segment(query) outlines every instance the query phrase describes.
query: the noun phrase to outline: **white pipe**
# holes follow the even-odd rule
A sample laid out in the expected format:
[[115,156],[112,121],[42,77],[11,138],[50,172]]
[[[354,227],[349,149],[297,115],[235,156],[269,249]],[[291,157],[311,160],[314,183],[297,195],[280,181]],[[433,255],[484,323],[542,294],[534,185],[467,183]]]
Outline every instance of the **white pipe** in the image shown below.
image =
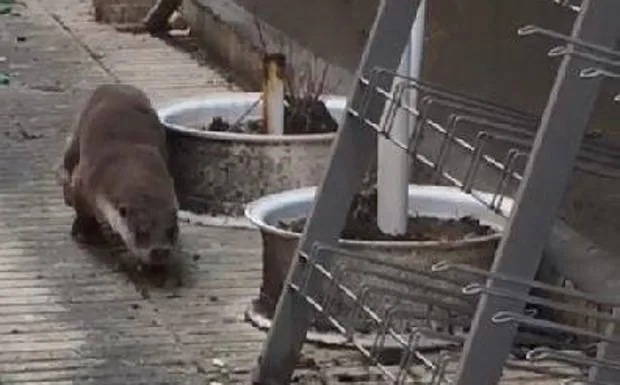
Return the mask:
[[[411,160],[408,154],[384,137],[378,137],[378,168],[377,172],[378,214],[378,226],[386,234],[402,234],[406,232],[408,213],[408,191],[409,167]],[[420,76],[426,7],[426,0],[421,0],[411,32],[410,41],[403,54],[398,72],[416,78]],[[407,143],[416,120],[409,114],[399,110],[395,117],[391,135],[393,139],[401,143]],[[417,92],[410,90],[403,97],[403,102],[409,105],[416,105]]]

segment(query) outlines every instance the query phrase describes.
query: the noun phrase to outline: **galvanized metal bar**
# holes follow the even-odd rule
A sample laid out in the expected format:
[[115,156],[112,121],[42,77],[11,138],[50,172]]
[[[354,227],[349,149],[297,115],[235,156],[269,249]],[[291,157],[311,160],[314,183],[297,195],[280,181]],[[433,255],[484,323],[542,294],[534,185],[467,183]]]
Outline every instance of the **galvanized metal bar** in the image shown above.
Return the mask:
[[[359,111],[366,92],[372,92],[360,81],[364,77],[368,77],[374,68],[381,67],[395,70],[398,66],[403,51],[409,40],[411,28],[417,12],[419,0],[382,0],[378,7],[376,17],[356,75],[356,81],[348,101],[347,112],[342,119],[338,135],[332,148],[331,160],[320,187],[298,248],[295,259],[291,265],[283,290],[276,307],[276,312],[259,360],[259,364],[253,379],[256,384],[283,385],[289,383],[310,322],[313,309],[309,303],[290,289],[290,285],[298,270],[305,268],[299,257],[301,251],[311,256],[311,250],[316,242],[336,246],[354,195],[360,188],[370,159],[374,158],[378,139],[374,130],[362,124],[361,119],[348,112],[352,110]],[[364,118],[379,122],[387,101],[381,97],[370,97]],[[394,77],[381,77],[378,84],[385,89],[391,89]],[[329,261],[320,261],[329,267]]]
[[[535,141],[522,184],[518,191],[516,204],[497,251],[492,271],[527,279],[534,278],[541,260],[543,249],[548,239],[570,176],[572,172],[589,119],[599,92],[601,82],[597,79],[585,81],[579,77],[579,72],[585,63],[583,59],[565,56],[560,65]],[[520,300],[482,295],[469,337],[465,345],[455,385],[493,385],[498,384],[517,329],[515,324],[496,325],[492,324],[492,316],[501,311],[523,312],[525,304]],[[620,2],[616,0],[584,0],[572,32],[572,37],[604,46],[613,46],[620,34],[620,25],[617,18],[620,13]],[[530,291],[528,287],[504,281],[490,279],[488,283],[491,288],[509,290],[523,295]]]
[[[620,370],[616,367],[611,367],[593,366],[589,372],[589,380],[595,382],[601,382],[620,383]],[[614,362],[620,364],[620,345],[604,341],[600,343],[597,352],[597,359]],[[613,317],[616,318],[616,322],[610,322],[606,330],[606,335],[611,338],[620,338],[620,324],[620,308],[613,308],[612,313]]]

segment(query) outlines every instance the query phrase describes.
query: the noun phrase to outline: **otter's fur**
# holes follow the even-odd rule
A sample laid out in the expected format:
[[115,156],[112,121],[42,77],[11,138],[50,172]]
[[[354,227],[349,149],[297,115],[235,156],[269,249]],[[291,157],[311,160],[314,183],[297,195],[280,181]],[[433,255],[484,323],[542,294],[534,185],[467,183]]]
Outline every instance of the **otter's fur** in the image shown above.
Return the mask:
[[146,263],[160,263],[165,261],[167,255],[176,245],[178,237],[178,204],[172,178],[168,170],[165,130],[147,96],[139,89],[133,86],[118,84],[106,84],[96,88],[80,113],[68,138],[64,151],[61,174],[65,203],[74,209],[76,214],[72,228],[72,235],[81,235],[92,240],[99,238],[101,223],[107,223],[113,231],[119,235],[129,250]]

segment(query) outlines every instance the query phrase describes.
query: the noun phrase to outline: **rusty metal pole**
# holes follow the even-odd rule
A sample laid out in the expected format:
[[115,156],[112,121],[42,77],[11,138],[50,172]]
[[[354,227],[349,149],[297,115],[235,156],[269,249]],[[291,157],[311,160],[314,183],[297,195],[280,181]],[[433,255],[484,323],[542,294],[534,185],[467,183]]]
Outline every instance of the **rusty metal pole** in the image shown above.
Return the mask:
[[264,132],[269,135],[284,135],[284,83],[286,58],[283,54],[275,53],[265,55],[263,59],[263,104]]

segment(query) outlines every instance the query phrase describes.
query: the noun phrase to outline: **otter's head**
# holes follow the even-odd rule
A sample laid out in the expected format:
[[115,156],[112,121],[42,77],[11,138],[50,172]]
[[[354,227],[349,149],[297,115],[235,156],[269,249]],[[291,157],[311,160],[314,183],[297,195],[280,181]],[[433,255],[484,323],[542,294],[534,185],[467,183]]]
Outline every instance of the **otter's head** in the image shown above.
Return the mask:
[[176,199],[167,199],[157,194],[150,194],[138,193],[117,199],[113,202],[105,202],[101,198],[99,206],[102,213],[112,228],[123,240],[129,251],[146,264],[158,265],[166,263],[178,240],[179,230],[177,217],[178,205]]

